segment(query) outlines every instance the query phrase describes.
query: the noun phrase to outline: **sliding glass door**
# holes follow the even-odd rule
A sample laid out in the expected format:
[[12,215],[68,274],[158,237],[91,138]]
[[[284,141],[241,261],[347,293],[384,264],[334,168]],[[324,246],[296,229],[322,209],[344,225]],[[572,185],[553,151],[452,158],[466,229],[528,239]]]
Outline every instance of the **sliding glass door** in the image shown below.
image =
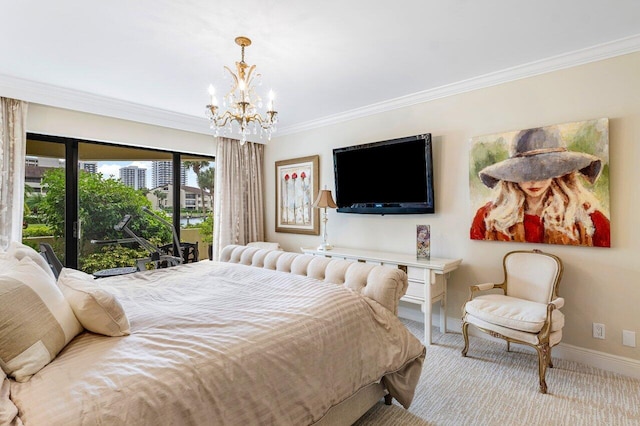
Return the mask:
[[30,157],[41,161],[37,148],[39,144],[50,144],[58,147],[58,167],[41,171],[41,201],[46,208],[41,218],[32,220],[46,222],[49,227],[50,239],[56,242],[55,250],[66,266],[77,268],[89,273],[123,267],[138,267],[144,264],[138,260],[151,257],[160,248],[172,251],[175,234],[182,241],[201,247],[205,258],[209,237],[207,223],[213,223],[206,217],[211,213],[213,186],[213,179],[206,178],[213,175],[214,159],[205,157],[60,138],[52,142],[50,137],[29,134],[27,149]]

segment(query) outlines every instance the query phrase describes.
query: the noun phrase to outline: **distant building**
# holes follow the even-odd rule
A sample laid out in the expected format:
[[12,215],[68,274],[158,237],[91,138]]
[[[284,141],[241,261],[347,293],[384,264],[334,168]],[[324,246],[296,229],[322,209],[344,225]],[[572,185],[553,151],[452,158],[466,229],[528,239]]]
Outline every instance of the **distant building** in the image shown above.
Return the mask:
[[42,180],[44,173],[48,170],[53,168],[51,167],[43,167],[31,165],[26,165],[25,170],[25,184],[32,188],[34,193],[42,193]]
[[139,189],[146,188],[146,175],[147,169],[136,166],[126,166],[119,169],[120,176],[120,180],[127,186],[131,187],[135,189]]
[[[173,183],[173,161],[152,161],[152,187],[155,188]],[[185,166],[181,163],[181,169],[180,184],[184,186],[187,184],[187,171]]]
[[[189,210],[202,210],[203,204],[208,211],[211,211],[213,206],[211,194],[207,191],[204,191],[204,200],[202,197],[202,193],[200,188],[182,185],[180,191],[180,207]],[[151,189],[147,195],[147,199],[150,200],[154,209],[167,209],[173,207],[173,185],[168,184]],[[158,191],[164,195],[160,197],[155,193]]]
[[34,166],[48,168],[61,168],[65,166],[65,160],[57,158],[46,157],[26,156],[25,161],[25,166]]
[[31,187],[34,193],[42,193],[42,179],[45,172],[50,169],[57,168],[62,168],[66,165],[63,159],[44,157],[27,156],[25,159],[25,184]]
[[80,170],[83,170],[89,173],[97,173],[97,162],[81,162],[83,161],[79,162],[79,166]]

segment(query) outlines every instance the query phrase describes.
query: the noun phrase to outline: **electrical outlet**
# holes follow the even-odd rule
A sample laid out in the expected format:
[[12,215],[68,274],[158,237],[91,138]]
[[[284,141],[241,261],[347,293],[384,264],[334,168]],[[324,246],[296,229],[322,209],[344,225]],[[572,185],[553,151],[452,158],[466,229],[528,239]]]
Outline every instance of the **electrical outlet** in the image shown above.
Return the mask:
[[623,346],[636,347],[636,335],[635,331],[623,330],[622,335],[622,342]]
[[593,338],[600,339],[605,339],[605,325],[600,323],[593,323]]

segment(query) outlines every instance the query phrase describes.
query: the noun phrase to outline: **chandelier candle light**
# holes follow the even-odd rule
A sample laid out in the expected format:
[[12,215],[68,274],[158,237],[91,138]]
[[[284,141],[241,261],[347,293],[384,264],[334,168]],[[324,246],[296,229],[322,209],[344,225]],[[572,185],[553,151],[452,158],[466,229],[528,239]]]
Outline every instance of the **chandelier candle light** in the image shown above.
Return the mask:
[[270,141],[272,133],[276,131],[277,113],[274,109],[274,94],[272,89],[269,93],[269,99],[265,118],[258,113],[258,108],[262,108],[262,99],[256,92],[254,88],[254,78],[259,86],[261,82],[261,74],[256,73],[256,65],[249,65],[245,63],[244,56],[245,47],[251,45],[251,40],[243,36],[235,38],[235,43],[241,46],[241,61],[236,63],[236,70],[235,74],[228,66],[223,67],[232,75],[232,85],[230,90],[222,99],[223,107],[228,109],[221,113],[213,84],[209,86],[210,104],[206,106],[206,114],[210,121],[210,127],[215,130],[214,136],[231,134],[233,130],[233,122],[237,124],[238,132],[241,136],[241,144],[245,144],[247,137],[252,133],[257,135],[259,129],[260,139],[265,133]]
[[313,202],[313,207],[318,208],[322,208],[324,209],[322,221],[323,223],[323,241],[317,250],[322,251],[330,250],[333,248],[327,241],[327,224],[328,220],[327,213],[327,207],[332,208],[336,208],[337,206],[332,197],[331,191],[326,189],[319,191],[318,195],[314,203]]

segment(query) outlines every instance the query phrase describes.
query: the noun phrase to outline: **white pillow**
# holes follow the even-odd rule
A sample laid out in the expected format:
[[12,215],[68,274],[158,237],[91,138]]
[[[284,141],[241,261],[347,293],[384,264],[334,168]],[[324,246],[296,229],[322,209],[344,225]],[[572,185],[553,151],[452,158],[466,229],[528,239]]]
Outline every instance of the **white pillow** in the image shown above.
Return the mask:
[[116,337],[130,334],[130,325],[122,306],[115,296],[100,286],[93,276],[80,271],[68,268],[63,268],[58,279],[58,284],[76,316],[84,328],[95,333]]
[[6,252],[0,252],[0,271],[7,271],[18,263],[18,260],[12,255]]
[[0,365],[7,375],[12,376],[19,382],[29,381],[30,377],[54,359],[57,354],[82,330],[81,326],[53,278],[31,259],[27,255],[8,269],[0,270],[0,344]]
[[55,280],[55,276],[48,263],[41,254],[31,247],[16,241],[13,241],[5,253],[14,257],[18,260],[20,260],[25,257],[29,257],[49,275]]

